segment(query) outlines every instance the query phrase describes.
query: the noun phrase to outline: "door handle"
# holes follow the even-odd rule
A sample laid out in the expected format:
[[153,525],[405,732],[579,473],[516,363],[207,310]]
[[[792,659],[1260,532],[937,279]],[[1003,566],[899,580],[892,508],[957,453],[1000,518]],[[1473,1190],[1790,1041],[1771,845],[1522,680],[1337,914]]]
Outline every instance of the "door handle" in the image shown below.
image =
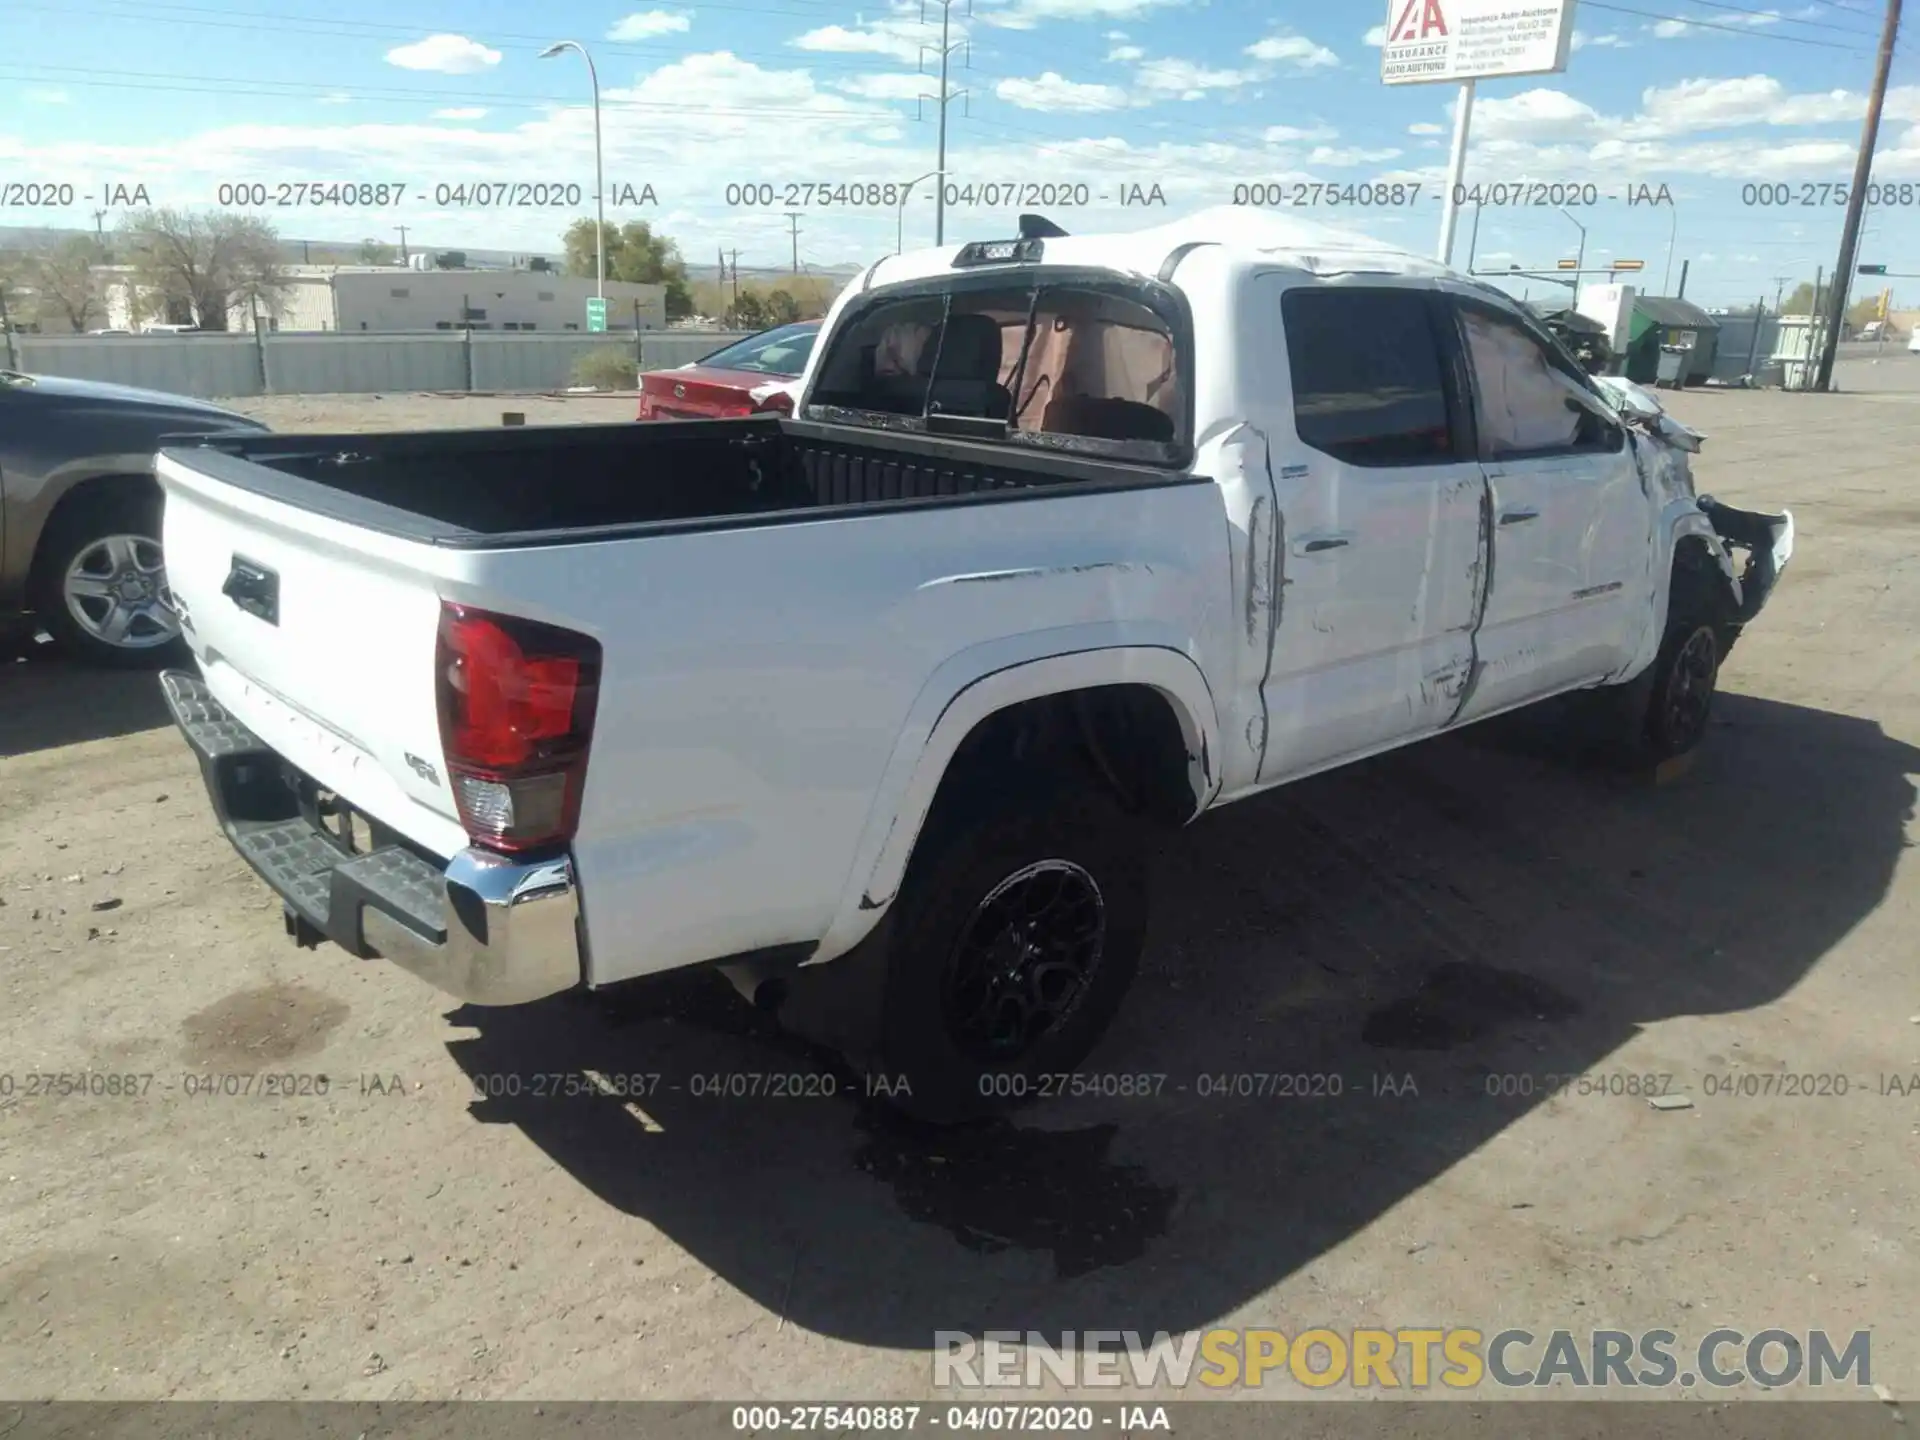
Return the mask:
[[1347,547],[1351,542],[1350,537],[1338,535],[1303,536],[1291,547],[1296,555],[1309,555]]
[[1504,513],[1500,518],[1501,526],[1523,523],[1539,518],[1539,512],[1535,510],[1517,510]]

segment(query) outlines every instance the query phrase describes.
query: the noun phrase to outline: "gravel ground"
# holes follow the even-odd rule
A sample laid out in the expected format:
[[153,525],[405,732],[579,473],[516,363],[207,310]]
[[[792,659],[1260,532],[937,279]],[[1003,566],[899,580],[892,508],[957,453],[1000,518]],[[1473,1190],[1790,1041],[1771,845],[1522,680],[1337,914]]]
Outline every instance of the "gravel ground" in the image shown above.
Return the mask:
[[[1142,979],[1089,1072],[1162,1077],[1152,1098],[1066,1098],[973,1133],[916,1136],[841,1098],[715,1099],[713,1076],[819,1072],[720,989],[681,979],[606,1003],[563,999],[499,1013],[457,1008],[393,966],[290,945],[273,899],[215,830],[198,777],[145,677],[79,672],[37,651],[0,675],[0,1123],[0,1396],[81,1398],[891,1398],[929,1395],[935,1330],[1460,1325],[1631,1329],[1875,1329],[1874,1378],[1902,1395],[1920,1386],[1918,1094],[1882,1094],[1883,1076],[1920,1073],[1920,986],[1913,963],[1920,881],[1908,835],[1920,758],[1920,501],[1912,480],[1920,395],[1686,393],[1674,409],[1710,433],[1702,485],[1736,504],[1795,507],[1801,548],[1773,603],[1729,663],[1715,734],[1688,773],[1658,785],[1572,763],[1535,718],[1484,727],[1304,783],[1208,818],[1168,851]],[[497,423],[502,408],[540,419],[626,419],[631,400],[397,397],[244,401],[284,429]],[[538,1093],[541,1076],[657,1075],[645,1103]],[[1694,1100],[1674,1112],[1548,1078],[1652,1075]],[[1847,1095],[1725,1094],[1739,1077],[1845,1076]],[[1277,1073],[1340,1076],[1338,1099],[1225,1094]],[[64,1093],[29,1076],[131,1076],[123,1094]]]

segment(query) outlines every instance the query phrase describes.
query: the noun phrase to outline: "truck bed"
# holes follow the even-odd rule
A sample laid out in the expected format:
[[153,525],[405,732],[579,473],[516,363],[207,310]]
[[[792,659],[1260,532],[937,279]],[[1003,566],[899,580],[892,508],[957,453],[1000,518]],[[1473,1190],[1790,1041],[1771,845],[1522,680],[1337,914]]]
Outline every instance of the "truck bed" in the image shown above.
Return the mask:
[[706,421],[218,438],[180,454],[197,470],[228,484],[375,531],[443,546],[493,549],[684,529],[729,528],[843,511],[907,508],[1169,483],[1179,478],[1166,470],[1098,458],[772,417]]

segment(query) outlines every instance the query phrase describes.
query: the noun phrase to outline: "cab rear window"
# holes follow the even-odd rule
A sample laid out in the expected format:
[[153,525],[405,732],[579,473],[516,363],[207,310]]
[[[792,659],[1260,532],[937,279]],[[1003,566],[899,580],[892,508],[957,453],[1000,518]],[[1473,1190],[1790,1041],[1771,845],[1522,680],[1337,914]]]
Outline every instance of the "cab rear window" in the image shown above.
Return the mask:
[[818,418],[921,429],[931,417],[956,417],[1005,425],[1005,442],[1100,453],[1152,463],[1179,463],[1190,450],[1185,357],[1170,320],[1143,299],[1092,284],[1023,281],[994,288],[967,287],[879,299],[852,317],[829,343],[808,410]]

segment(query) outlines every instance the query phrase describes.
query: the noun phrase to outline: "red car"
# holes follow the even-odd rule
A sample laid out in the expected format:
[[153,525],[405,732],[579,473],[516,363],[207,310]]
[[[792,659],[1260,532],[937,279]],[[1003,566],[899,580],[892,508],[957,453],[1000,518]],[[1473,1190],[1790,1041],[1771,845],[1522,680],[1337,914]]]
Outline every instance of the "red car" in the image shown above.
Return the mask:
[[751,335],[686,366],[642,374],[638,420],[727,418],[766,412],[792,414],[796,388],[823,322],[812,320],[782,325]]

